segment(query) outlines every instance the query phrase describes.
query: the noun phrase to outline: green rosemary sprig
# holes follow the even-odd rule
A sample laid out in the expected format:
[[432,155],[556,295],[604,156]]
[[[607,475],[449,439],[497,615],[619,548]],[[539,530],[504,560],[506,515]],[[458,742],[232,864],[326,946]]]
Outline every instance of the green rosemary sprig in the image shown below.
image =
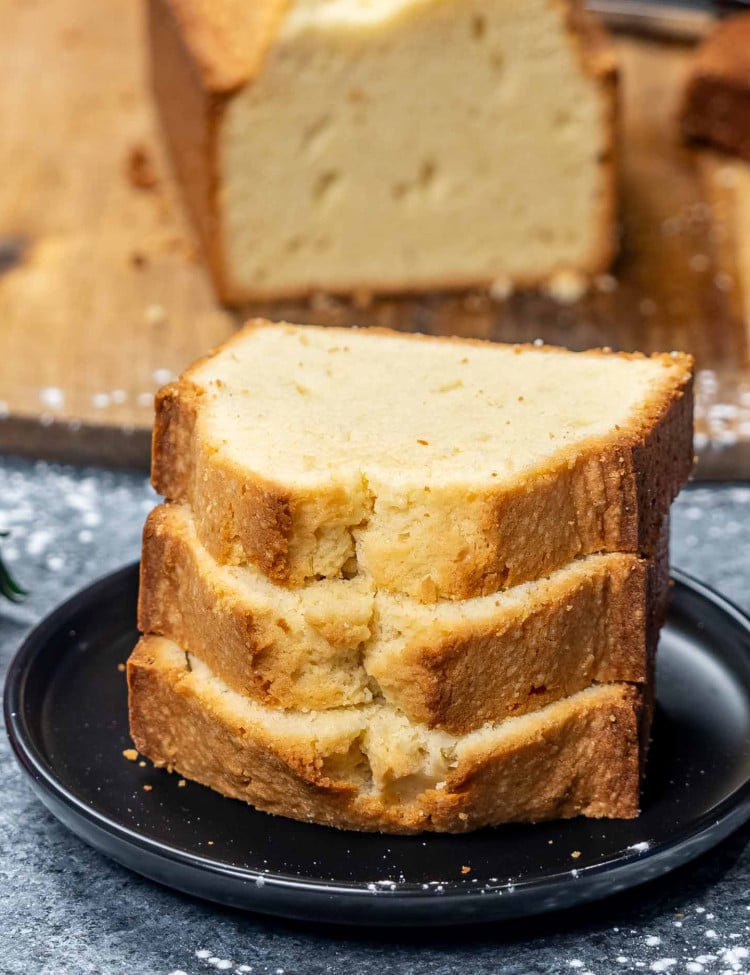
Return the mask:
[[[0,595],[13,602],[21,602],[28,594],[14,579],[0,557]],[[0,531],[0,539],[8,536],[9,532],[4,531]]]

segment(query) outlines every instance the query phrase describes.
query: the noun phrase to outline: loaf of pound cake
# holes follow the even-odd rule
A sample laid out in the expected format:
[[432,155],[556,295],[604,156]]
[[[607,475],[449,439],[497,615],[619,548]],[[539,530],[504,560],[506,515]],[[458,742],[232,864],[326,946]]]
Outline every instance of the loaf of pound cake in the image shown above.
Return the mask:
[[750,159],[750,12],[729,18],[720,24],[698,49],[691,67],[685,90],[680,119],[683,133],[689,138],[704,142],[731,153]]
[[148,0],[151,73],[163,131],[222,298],[230,302],[302,296],[319,291],[340,293],[421,291],[491,284],[496,279],[522,286],[539,284],[561,271],[590,275],[603,271],[612,260],[615,238],[616,61],[603,33],[578,0],[278,0]]
[[654,698],[654,658],[668,596],[667,519],[670,503],[692,467],[692,361],[677,353],[650,357],[407,336],[384,330],[319,328],[255,321],[160,392],[153,446],[153,481],[167,501],[150,515],[145,526],[139,607],[140,642],[128,664],[132,739],[153,762],[270,813],[346,828],[393,832],[462,831],[505,822],[575,816],[636,816]]

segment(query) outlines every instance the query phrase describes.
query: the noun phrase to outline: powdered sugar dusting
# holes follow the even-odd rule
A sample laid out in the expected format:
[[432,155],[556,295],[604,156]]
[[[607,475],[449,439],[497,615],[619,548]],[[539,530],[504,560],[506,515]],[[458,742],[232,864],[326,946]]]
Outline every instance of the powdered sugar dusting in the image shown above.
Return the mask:
[[650,848],[650,843],[647,841],[642,841],[631,845],[627,847],[627,850],[639,853],[647,852]]

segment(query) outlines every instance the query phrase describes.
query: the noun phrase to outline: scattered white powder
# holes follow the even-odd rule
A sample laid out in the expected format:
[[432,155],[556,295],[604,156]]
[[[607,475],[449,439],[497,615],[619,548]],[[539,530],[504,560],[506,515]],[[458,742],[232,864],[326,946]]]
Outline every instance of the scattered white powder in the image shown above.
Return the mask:
[[739,436],[734,430],[724,430],[715,434],[712,438],[713,442],[719,446],[735,446],[739,441]]
[[496,301],[505,301],[513,294],[513,284],[510,278],[506,276],[502,276],[495,279],[492,283],[489,289],[489,293],[492,299]]
[[727,165],[716,170],[713,177],[716,184],[724,188],[732,188],[736,186],[738,179],[736,170]]
[[661,937],[654,935],[650,935],[645,938],[645,944],[650,947],[654,947],[661,944]]
[[170,382],[175,378],[174,374],[171,370],[164,368],[158,368],[153,371],[152,376],[155,382],[161,386]]
[[729,965],[733,971],[738,971],[743,967],[742,963],[750,954],[747,948],[740,946],[721,950],[721,960],[724,965]]
[[727,272],[718,272],[714,278],[714,284],[717,289],[724,292],[730,291],[734,286],[734,280]]
[[686,963],[686,970],[690,973],[699,973],[704,971],[704,966],[700,963],[695,961],[691,961]]
[[567,962],[569,966],[576,969],[584,967],[584,962],[579,959],[571,959]]
[[45,406],[51,409],[59,409],[64,406],[65,398],[63,390],[57,387],[50,387],[41,388],[38,393],[40,402]]
[[548,295],[560,304],[572,304],[580,300],[586,293],[588,289],[588,282],[585,277],[574,271],[561,271],[554,274],[546,285],[545,290]]
[[195,951],[195,956],[200,959],[207,959],[211,956],[211,952],[205,949],[199,949]]
[[709,929],[705,931],[705,936],[712,939],[717,937],[717,935],[716,931],[712,929]]
[[642,852],[646,852],[650,847],[650,843],[647,841],[642,841],[631,845],[627,847],[628,850],[641,853]]
[[733,404],[721,403],[714,403],[708,407],[707,414],[709,418],[718,419],[725,419],[729,420],[737,417],[739,413],[739,407]]
[[54,536],[54,532],[49,529],[38,529],[30,533],[26,542],[26,553],[32,556],[37,556],[43,553],[48,547]]
[[655,972],[665,972],[671,967],[677,964],[677,958],[664,958],[656,961],[651,964],[650,969]]
[[596,277],[595,282],[596,287],[600,292],[607,293],[612,293],[617,289],[618,285],[617,279],[613,276],[609,274],[604,274]]
[[696,452],[701,451],[707,446],[709,442],[709,438],[707,434],[700,432],[696,432],[694,435],[694,448]]

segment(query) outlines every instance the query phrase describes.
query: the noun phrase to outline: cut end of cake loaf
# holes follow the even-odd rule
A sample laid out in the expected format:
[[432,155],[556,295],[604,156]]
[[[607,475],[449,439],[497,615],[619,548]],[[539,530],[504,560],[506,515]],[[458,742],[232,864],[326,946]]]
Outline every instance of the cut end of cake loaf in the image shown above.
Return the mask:
[[143,637],[128,662],[131,732],[138,750],[154,762],[267,812],[344,828],[400,833],[429,831],[462,832],[490,824],[578,816],[630,818],[638,813],[642,735],[646,733],[640,691],[629,684],[613,684],[590,688],[536,712],[484,728],[460,738],[411,723],[397,710],[378,703],[312,714],[273,710],[234,693],[199,660],[172,642],[158,637]]
[[169,500],[190,503],[201,540],[219,562],[254,564],[275,582],[295,587],[315,579],[364,575],[378,589],[404,593],[422,601],[471,598],[540,577],[582,555],[609,550],[653,555],[669,505],[692,468],[692,359],[677,353],[649,357],[409,336],[382,330],[320,328],[256,321],[158,394],[152,471],[155,488]]
[[616,63],[604,37],[576,0],[390,0],[373,4],[360,0],[261,0],[250,4],[227,0],[150,0],[150,40],[154,89],[174,162],[204,241],[222,297],[235,302],[328,292],[399,292],[487,285],[502,277],[523,286],[538,284],[561,270],[595,275],[607,267],[614,251]]
[[139,629],[169,638],[204,661],[231,689],[268,706],[309,712],[379,701],[398,707],[408,719],[459,734],[543,707],[596,683],[648,681],[668,593],[666,564],[642,561],[633,555],[612,553],[583,557],[544,578],[498,594],[466,600],[424,604],[404,596],[376,592],[364,578],[321,580],[292,591],[272,583],[254,566],[224,566],[215,561],[200,542],[189,508],[170,504],[153,510],[144,532],[139,614]]
[[700,47],[695,55],[686,86],[680,117],[681,128],[686,137],[712,144],[721,149],[750,159],[750,13],[730,18],[718,26]]

